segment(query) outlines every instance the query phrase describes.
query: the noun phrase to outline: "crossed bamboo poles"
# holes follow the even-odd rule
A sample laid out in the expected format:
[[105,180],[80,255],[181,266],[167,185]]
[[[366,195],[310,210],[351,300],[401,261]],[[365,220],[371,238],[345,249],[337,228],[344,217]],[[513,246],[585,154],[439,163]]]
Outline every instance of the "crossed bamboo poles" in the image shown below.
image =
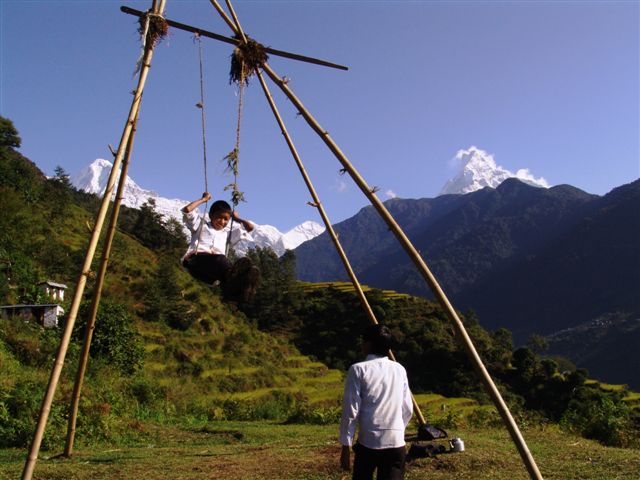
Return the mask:
[[[313,199],[312,205],[316,207],[355,287],[358,296],[371,322],[378,323],[324,209],[284,124],[260,70],[261,67],[295,106],[312,129],[317,133],[381,216],[416,266],[450,320],[464,348],[503,420],[532,479],[541,480],[542,476],[507,406],[481,360],[462,322],[425,262],[381,201],[329,135],[308,111],[282,78],[266,62],[254,68],[276,120]],[[88,359],[90,344],[117,220],[143,92],[151,63],[155,41],[146,41],[136,90],[95,223],[79,279],[40,413],[35,433],[22,475],[23,480],[31,480],[42,439],[88,276],[112,194],[118,170],[122,163],[122,170],[103,253],[91,308],[91,317],[88,321],[84,344],[73,393],[65,455],[72,453],[80,391]],[[229,17],[216,0],[209,1],[238,38],[233,39],[163,18],[166,23],[174,27],[237,45],[246,44],[247,40],[230,0],[225,0],[233,19]],[[153,0],[151,10],[145,13],[122,7],[123,12],[146,17],[147,26],[151,15],[163,17],[166,0]],[[266,49],[269,53],[308,62],[347,70],[343,66],[312,58],[272,49]],[[413,401],[419,422],[424,426],[425,420],[414,398]]]

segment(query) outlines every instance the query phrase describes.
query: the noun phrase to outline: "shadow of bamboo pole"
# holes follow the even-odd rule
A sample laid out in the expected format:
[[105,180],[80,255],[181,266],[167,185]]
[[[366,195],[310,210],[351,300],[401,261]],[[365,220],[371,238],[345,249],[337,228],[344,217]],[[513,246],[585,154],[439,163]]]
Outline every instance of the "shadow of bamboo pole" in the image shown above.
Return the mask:
[[[22,474],[22,480],[30,480],[32,477],[53,400],[61,373],[87,280],[90,270],[115,184],[117,173],[121,165],[125,149],[132,131],[135,119],[138,114],[142,95],[151,64],[155,42],[149,40],[145,45],[137,86],[113,165],[108,180],[89,243],[70,309],[68,318],[63,332],[39,415],[34,435]],[[152,15],[157,17],[162,15],[166,0],[154,0],[152,9],[147,19]]]
[[[423,277],[452,323],[458,337],[474,368],[479,375],[484,386],[501,416],[513,440],[525,466],[531,478],[535,480],[542,480],[542,476],[515,421],[501,395],[476,350],[474,345],[458,315],[434,276],[418,252],[382,202],[377,197],[374,190],[369,186],[324,128],[320,125],[288,86],[286,82],[265,62],[262,67],[274,83],[278,86],[297,109],[309,125],[320,137],[368,199],[396,237],[411,259]],[[209,0],[235,33],[239,33],[237,28],[224,12],[216,0]],[[226,0],[229,5],[231,0]]]

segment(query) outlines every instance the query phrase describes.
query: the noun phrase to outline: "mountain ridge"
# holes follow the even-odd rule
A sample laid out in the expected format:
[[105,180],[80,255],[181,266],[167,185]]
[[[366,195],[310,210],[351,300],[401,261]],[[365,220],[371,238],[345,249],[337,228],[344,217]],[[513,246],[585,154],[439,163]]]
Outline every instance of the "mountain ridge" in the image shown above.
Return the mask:
[[[604,196],[592,195],[570,185],[560,185],[546,189],[535,188],[515,179],[508,179],[495,189],[488,187],[471,193],[410,200],[392,199],[384,203],[421,254],[455,308],[475,313],[481,325],[489,331],[508,328],[517,344],[524,344],[532,334],[546,336],[562,330],[569,333],[553,339],[550,353],[559,354],[592,371],[603,381],[628,383],[634,388],[640,388],[640,377],[634,367],[635,348],[629,339],[640,336],[638,323],[618,322],[607,326],[596,321],[600,318],[638,318],[640,314],[640,251],[640,180],[615,188]],[[365,207],[352,217],[334,226],[359,281],[372,287],[432,298],[425,281],[372,207]],[[344,269],[327,235],[323,234],[296,248],[298,278],[309,281],[348,281]],[[582,332],[579,326],[589,324],[588,335],[603,337],[607,347],[593,346],[588,355],[580,349],[580,335],[571,341],[572,332]],[[619,362],[611,362],[612,350]]]
[[[486,328],[495,329],[505,326],[521,341],[532,333],[546,334],[561,328],[579,324],[605,313],[607,308],[640,310],[628,287],[623,294],[603,284],[604,280],[582,265],[592,255],[601,256],[596,265],[610,278],[623,278],[631,285],[640,286],[640,280],[633,267],[640,271],[640,257],[634,253],[634,245],[640,244],[640,220],[633,212],[640,204],[640,180],[619,188],[602,197],[565,185],[544,189],[535,188],[510,178],[495,189],[489,187],[464,195],[445,195],[431,199],[406,200],[395,199],[385,202],[391,213],[421,253],[447,293],[458,308],[475,310]],[[335,227],[359,279],[370,286],[430,297],[426,284],[373,209],[364,209]],[[340,262],[325,234],[296,248],[300,279],[311,281],[347,280]],[[598,300],[580,298],[580,291],[591,292],[594,288],[599,291]],[[545,285],[552,285],[560,292],[565,292],[572,301],[562,301],[560,293],[546,292]],[[546,297],[554,298],[553,307],[541,308]],[[566,272],[552,269],[556,265],[570,269]],[[536,295],[542,295],[538,304],[531,299]],[[578,312],[574,316],[567,305],[572,305]],[[536,318],[536,312],[544,312],[544,319]],[[587,279],[598,280],[592,288]],[[502,290],[502,298],[495,290]]]
[[[251,248],[259,247],[263,248],[268,247],[274,250],[278,255],[282,255],[287,249],[293,249],[302,243],[316,236],[324,231],[324,227],[316,222],[306,221],[301,224],[283,233],[273,226],[256,224],[250,240],[244,240],[235,246],[236,253],[245,254]],[[123,198],[123,205],[138,209],[151,198],[155,201],[155,209],[165,220],[172,218],[182,223],[182,217],[181,208],[188,204],[188,200],[166,198],[161,196],[157,192],[140,187],[131,177],[127,176]],[[75,175],[70,177],[70,181],[73,186],[81,191],[98,195],[103,195],[105,190],[112,163],[104,159],[97,159]],[[188,231],[184,231],[189,236]]]

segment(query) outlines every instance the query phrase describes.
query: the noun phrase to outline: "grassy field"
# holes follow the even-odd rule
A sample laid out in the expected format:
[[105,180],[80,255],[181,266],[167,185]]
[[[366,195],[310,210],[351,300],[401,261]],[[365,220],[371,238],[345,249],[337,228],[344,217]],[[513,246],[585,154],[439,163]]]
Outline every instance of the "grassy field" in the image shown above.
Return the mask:
[[[182,480],[212,478],[235,479],[302,479],[314,480],[345,479],[350,477],[338,468],[339,448],[337,441],[337,426],[286,425],[270,422],[211,422],[190,427],[160,426],[150,423],[136,424],[139,439],[126,445],[78,445],[72,459],[57,458],[54,452],[43,452],[36,466],[34,478],[42,480],[83,479],[178,479]],[[562,433],[554,428],[530,428],[522,432],[545,479],[580,480],[640,479],[640,450],[606,448],[595,442]],[[408,467],[406,479],[475,479],[516,480],[529,478],[517,452],[504,428],[466,429],[448,433],[464,438],[466,452],[440,455],[435,458],[413,460]],[[19,479],[26,454],[26,450],[0,449],[0,479]]]

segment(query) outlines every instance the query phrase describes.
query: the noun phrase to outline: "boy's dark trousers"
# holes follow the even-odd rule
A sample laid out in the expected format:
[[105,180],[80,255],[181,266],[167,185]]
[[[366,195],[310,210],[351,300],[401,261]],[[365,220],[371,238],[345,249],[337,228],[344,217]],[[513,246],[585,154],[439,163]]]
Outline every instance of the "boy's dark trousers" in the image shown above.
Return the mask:
[[356,442],[353,448],[354,453],[353,480],[372,480],[374,471],[377,469],[376,480],[402,480],[404,477],[404,471],[406,455],[406,450],[404,446],[403,447],[384,449],[370,449]]
[[215,255],[204,253],[199,253],[189,257],[182,262],[184,266],[194,278],[210,285],[217,281],[225,281],[232,267],[231,261],[224,255]]
[[204,253],[199,253],[184,260],[183,265],[194,278],[210,285],[217,281],[221,283],[223,298],[232,301],[240,300],[248,302],[253,298],[260,282],[260,271],[254,266],[249,258],[245,257],[240,258],[233,265],[225,255],[215,255]]

